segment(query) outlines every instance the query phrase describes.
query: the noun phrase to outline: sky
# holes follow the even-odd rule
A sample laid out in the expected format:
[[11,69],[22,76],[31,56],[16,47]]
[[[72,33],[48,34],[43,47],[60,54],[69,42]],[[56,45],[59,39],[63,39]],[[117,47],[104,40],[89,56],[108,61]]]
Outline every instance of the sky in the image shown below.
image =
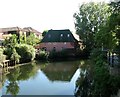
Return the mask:
[[41,32],[45,31],[43,30],[56,29],[70,29],[71,31],[75,31],[74,22],[73,14],[78,11],[79,7],[83,2],[98,1],[110,1],[108,0],[0,0],[0,13],[1,11],[0,18],[0,28],[10,27],[14,27],[17,26],[22,28],[25,27],[31,27]]

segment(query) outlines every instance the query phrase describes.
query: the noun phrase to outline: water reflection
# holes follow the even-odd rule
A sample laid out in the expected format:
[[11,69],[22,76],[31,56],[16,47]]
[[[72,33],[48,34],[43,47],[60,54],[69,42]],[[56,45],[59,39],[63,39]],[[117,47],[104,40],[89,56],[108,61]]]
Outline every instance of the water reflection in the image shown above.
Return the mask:
[[31,64],[26,65],[19,67],[15,68],[15,69],[10,71],[10,73],[6,76],[7,78],[7,80],[5,84],[6,84],[5,88],[6,86],[6,90],[5,94],[9,94],[16,95],[19,93],[20,86],[19,88],[18,81],[22,80],[26,80],[35,75],[36,73],[36,69],[34,64],[33,63]]
[[3,90],[3,95],[74,95],[75,85],[75,83],[79,75],[79,71],[80,72],[78,68],[80,61],[72,61],[70,62],[62,62],[44,63],[35,63],[29,64],[22,66],[16,68],[10,71],[10,73],[6,76],[6,80],[3,87],[2,92]]
[[87,61],[81,61],[80,67],[81,69],[80,75],[76,82],[75,95],[75,97],[92,97],[91,93],[92,87],[91,88],[92,82],[92,71],[90,65],[91,64]]
[[42,69],[42,70],[47,77],[50,81],[70,81],[75,73],[78,67],[78,62],[64,62],[58,63],[54,62],[56,63],[48,63],[46,67]]

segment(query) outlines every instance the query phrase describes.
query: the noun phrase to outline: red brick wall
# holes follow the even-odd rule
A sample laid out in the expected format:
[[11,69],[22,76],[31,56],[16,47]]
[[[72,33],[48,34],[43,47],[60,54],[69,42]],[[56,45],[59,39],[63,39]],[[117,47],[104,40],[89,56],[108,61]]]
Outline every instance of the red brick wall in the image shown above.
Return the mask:
[[73,46],[74,43],[68,42],[54,42],[50,43],[40,43],[36,48],[42,49],[42,48],[46,47],[47,52],[48,51],[52,51],[55,46],[56,51],[62,51],[60,50],[65,49],[74,48],[74,44]]

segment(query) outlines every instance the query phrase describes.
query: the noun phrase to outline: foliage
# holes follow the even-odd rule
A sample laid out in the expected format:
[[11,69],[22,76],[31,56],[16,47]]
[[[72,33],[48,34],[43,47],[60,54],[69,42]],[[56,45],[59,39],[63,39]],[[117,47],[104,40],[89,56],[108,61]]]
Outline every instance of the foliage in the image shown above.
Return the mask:
[[17,53],[15,49],[14,48],[10,59],[13,60],[17,61],[15,62],[18,63],[19,63],[20,59],[20,55]]
[[26,65],[20,67],[20,72],[17,80],[19,81],[22,80],[26,80],[32,77],[32,78],[37,74],[37,70],[40,68],[36,67],[36,64],[33,62],[34,63],[30,63]]
[[[93,50],[90,57],[92,64],[90,65],[89,63],[89,68],[81,68],[80,77],[77,81],[76,84],[76,90],[75,95],[78,97],[78,96],[83,97],[110,97],[111,95],[115,95],[118,91],[118,90],[120,87],[120,76],[110,75],[106,59],[105,54],[106,56],[105,52],[102,52],[101,49],[97,48]],[[87,64],[83,64],[84,67]]]
[[18,46],[17,44],[15,48],[17,52],[21,57],[20,60],[23,61],[29,61],[34,60],[35,56],[35,50],[33,46],[25,44],[18,44]]
[[[116,2],[112,2],[109,4],[98,5],[94,3],[84,4],[80,7],[80,12],[74,16],[76,20],[75,22],[76,30],[78,34],[85,43],[86,47],[88,48],[90,47],[88,46],[93,47],[91,52],[90,54],[90,58],[93,63],[91,70],[92,70],[93,74],[92,80],[90,83],[89,80],[90,77],[86,75],[80,77],[82,78],[77,81],[78,85],[78,92],[76,92],[76,94],[81,96],[82,97],[86,96],[89,97],[109,97],[112,95],[116,94],[118,90],[120,87],[120,76],[110,75],[107,63],[106,52],[102,52],[101,46],[104,50],[104,48],[110,51],[117,50],[119,50],[120,46],[120,5],[120,1]],[[91,39],[93,41],[92,44],[93,45],[88,45],[91,43]],[[85,90],[89,92],[86,94]],[[88,85],[86,88],[85,86],[85,82],[87,86]],[[90,33],[92,36],[92,37],[89,35]],[[88,91],[89,89],[92,91]],[[88,42],[87,40],[88,38]]]
[[45,36],[48,31],[49,30],[44,30],[42,34],[43,38]]
[[66,58],[70,55],[69,54],[66,50],[59,51],[55,51],[54,48],[52,51],[48,52],[47,52],[43,50],[39,50],[39,52],[37,58],[41,60],[51,59],[62,58]]
[[12,36],[7,39],[7,38],[3,41],[3,45],[6,47],[10,48],[14,48],[17,43],[18,43],[16,34],[13,34]]
[[6,92],[7,95],[9,93],[13,95],[11,96],[16,96],[19,92],[19,88],[20,90],[18,81],[30,79],[28,78],[35,76],[37,72],[36,68],[37,69],[38,69],[34,63],[31,63],[20,67],[18,67],[12,70],[11,71],[7,76],[7,77],[9,81],[9,82],[6,87],[7,91]]
[[19,86],[17,80],[20,73],[20,68],[18,67],[16,68],[10,72],[7,76],[8,79],[10,83],[6,86],[7,89],[6,94],[10,93],[11,94],[14,96],[16,96],[18,94],[19,90]]
[[96,35],[95,36],[95,41],[98,47],[99,45],[99,47],[103,46],[103,48],[109,49],[109,51],[118,50],[119,50],[120,44],[120,32],[119,34],[120,30],[120,9],[119,4],[120,6],[120,1],[118,2],[111,2],[109,5],[111,9],[110,10],[111,14],[108,19],[106,23],[104,24],[106,25],[102,25],[100,29]]
[[24,35],[20,35],[19,38],[18,43],[22,44],[26,43],[26,36]]
[[[93,61],[94,65],[93,72],[93,79],[94,83],[93,81],[93,87],[92,85],[93,89],[92,93],[94,96],[92,97],[102,97],[100,96],[105,97],[110,97],[110,95],[115,94],[116,94],[118,90],[120,87],[118,85],[120,84],[119,82],[115,82],[114,83],[115,79],[117,80],[115,81],[119,81],[116,79],[118,77],[115,76],[111,76],[109,72],[108,67],[106,64],[106,62],[104,58],[102,53],[96,58],[97,57],[93,57],[97,59]],[[99,53],[101,52],[99,51],[98,51]]]
[[90,50],[91,48],[95,46],[94,39],[95,34],[99,31],[100,26],[104,24],[107,20],[110,15],[109,10],[110,12],[110,8],[107,4],[103,3],[96,3],[90,2],[92,3],[87,3],[80,6],[79,11],[79,12],[74,14],[75,22],[75,24],[76,32],[83,41],[85,46],[86,46],[86,49]]
[[11,82],[6,86],[7,88],[6,94],[10,93],[11,94],[14,96],[16,96],[19,92],[19,87],[17,83],[18,82]]
[[6,58],[6,57],[3,53],[4,51],[1,47],[0,49],[0,62],[4,61]]
[[38,59],[46,60],[48,57],[48,53],[47,52],[43,50],[39,50]]
[[[103,61],[106,62],[106,53],[102,51],[101,52],[101,48],[95,48],[91,51],[90,55],[90,59],[96,63],[98,60],[98,59],[101,59],[102,63]],[[99,61],[100,61],[101,60],[99,60]]]
[[26,42],[29,46],[30,45],[34,46],[40,42],[40,39],[37,37],[32,33],[26,38]]
[[5,47],[4,54],[7,55],[7,59],[10,59],[11,56],[13,51],[13,48],[11,48],[7,47],[6,49]]

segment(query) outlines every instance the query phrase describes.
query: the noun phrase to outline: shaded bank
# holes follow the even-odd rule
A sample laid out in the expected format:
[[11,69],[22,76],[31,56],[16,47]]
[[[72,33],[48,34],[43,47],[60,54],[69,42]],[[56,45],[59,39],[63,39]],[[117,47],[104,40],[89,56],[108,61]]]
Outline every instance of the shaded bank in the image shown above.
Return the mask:
[[53,50],[54,51],[48,52],[43,50],[39,50],[36,54],[36,58],[34,59],[39,60],[46,61],[44,60],[54,61],[58,61],[62,60],[60,61],[65,60],[69,60],[84,59],[88,59],[90,54],[91,53],[84,51],[86,50],[76,50],[78,51],[74,50],[66,50],[68,49],[60,51],[57,52]]
[[110,69],[109,71],[109,66],[106,59],[105,54],[105,53],[98,49],[93,51],[95,52],[93,53],[92,51],[90,59],[88,62],[81,65],[82,70],[80,74],[80,76],[76,82],[76,89],[75,96],[77,97],[81,96],[79,97],[111,97],[111,95],[117,95],[118,91],[120,88],[120,76],[118,75],[111,74]]

